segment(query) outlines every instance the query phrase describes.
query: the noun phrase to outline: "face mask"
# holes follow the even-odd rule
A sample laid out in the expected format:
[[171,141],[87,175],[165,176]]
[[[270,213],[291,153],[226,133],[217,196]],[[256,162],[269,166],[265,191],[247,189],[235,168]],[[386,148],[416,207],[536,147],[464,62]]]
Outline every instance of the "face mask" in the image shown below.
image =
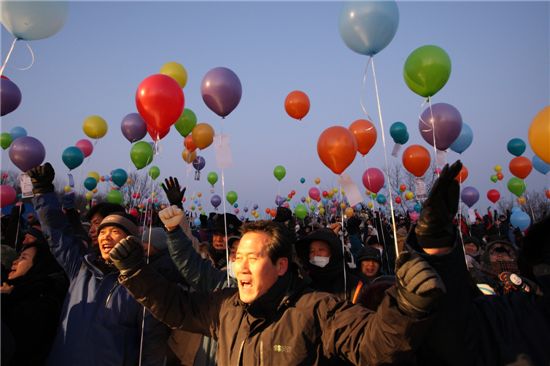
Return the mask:
[[233,261],[229,261],[227,268],[228,275],[232,278],[236,279],[236,275],[234,269],[234,263]]
[[314,256],[311,260],[310,258],[310,263],[316,266],[323,268],[329,263],[330,257]]

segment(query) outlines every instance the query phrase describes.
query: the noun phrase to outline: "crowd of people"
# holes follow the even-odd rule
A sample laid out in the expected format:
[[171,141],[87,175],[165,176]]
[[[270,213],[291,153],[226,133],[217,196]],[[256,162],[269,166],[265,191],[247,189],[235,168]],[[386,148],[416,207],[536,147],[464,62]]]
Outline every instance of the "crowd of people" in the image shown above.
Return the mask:
[[461,169],[460,161],[444,168],[422,208],[417,222],[397,214],[395,231],[389,218],[368,208],[346,218],[335,216],[327,219],[311,215],[299,221],[288,208],[279,207],[273,220],[242,222],[232,213],[201,215],[199,226],[187,217],[182,205],[185,192],[176,178],[167,178],[162,186],[170,205],[144,226],[122,206],[101,201],[82,216],[67,200],[59,200],[53,186],[55,171],[48,163],[28,171],[33,183],[35,213],[22,225],[20,209],[2,218],[1,288],[2,314],[2,365],[348,365],[400,364],[437,365],[550,365],[550,310],[550,215],[530,227],[525,234],[511,227],[508,213],[488,210],[484,216],[476,212],[476,223],[470,224],[457,214],[459,187],[454,178]]

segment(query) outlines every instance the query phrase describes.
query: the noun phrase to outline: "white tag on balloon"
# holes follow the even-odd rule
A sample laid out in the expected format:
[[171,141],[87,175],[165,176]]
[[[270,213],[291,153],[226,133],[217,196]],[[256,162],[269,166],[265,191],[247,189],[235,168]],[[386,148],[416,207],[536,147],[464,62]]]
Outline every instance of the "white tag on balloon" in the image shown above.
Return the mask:
[[217,166],[221,169],[227,168],[233,166],[232,154],[230,146],[230,137],[226,134],[214,135],[214,141],[216,157]]
[[423,179],[421,178],[416,178],[414,182],[415,186],[415,192],[416,196],[420,199],[424,199],[427,196],[426,185]]
[[34,197],[33,191],[33,187],[31,179],[29,175],[25,173],[22,173],[19,178],[20,182],[21,192],[21,197],[24,198],[29,198]]
[[354,206],[363,201],[361,194],[357,186],[349,175],[344,173],[339,176],[338,180],[340,185],[342,189],[345,193],[348,200],[350,206]]
[[470,208],[468,210],[468,214],[470,223],[474,223],[476,221],[476,217],[474,209]]
[[393,157],[397,157],[398,154],[402,146],[401,144],[397,143],[396,144],[395,143],[391,154]]
[[437,167],[441,167],[445,165],[446,163],[447,151],[437,150],[436,155],[436,165]]

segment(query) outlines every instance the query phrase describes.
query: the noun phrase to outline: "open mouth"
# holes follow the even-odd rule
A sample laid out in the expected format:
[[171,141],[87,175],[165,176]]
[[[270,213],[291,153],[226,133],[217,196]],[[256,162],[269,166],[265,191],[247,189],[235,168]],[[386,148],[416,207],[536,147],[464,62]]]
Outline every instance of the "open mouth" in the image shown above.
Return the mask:
[[242,288],[251,288],[252,286],[252,285],[251,281],[246,281],[240,280],[239,283]]
[[101,245],[101,247],[103,251],[103,252],[108,253],[112,250],[113,246],[111,245]]

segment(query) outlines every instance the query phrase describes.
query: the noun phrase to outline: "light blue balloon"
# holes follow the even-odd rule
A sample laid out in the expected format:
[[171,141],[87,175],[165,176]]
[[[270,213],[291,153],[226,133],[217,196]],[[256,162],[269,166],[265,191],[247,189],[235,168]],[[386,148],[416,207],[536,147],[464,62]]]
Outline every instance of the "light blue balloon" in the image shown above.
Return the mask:
[[342,38],[346,45],[354,51],[363,55],[373,56],[386,47],[392,40],[396,33],[399,21],[399,13],[397,5],[395,1],[365,1],[361,2],[349,2],[345,4],[341,13],[339,21],[339,31]]
[[79,166],[80,166],[84,159],[84,156],[82,152],[79,148],[75,146],[72,146],[65,149],[62,154],[62,160],[67,167],[71,170]]
[[513,215],[513,213],[521,211],[522,210],[518,207],[516,206],[512,208],[511,212]]
[[5,27],[15,38],[29,41],[43,39],[51,36],[58,32],[64,25],[68,11],[68,2],[50,1],[2,1],[0,4],[0,12],[1,22]]
[[471,144],[473,140],[473,132],[469,125],[463,122],[461,131],[459,135],[455,141],[450,145],[450,149],[455,152],[460,154],[464,152]]
[[514,212],[513,212],[510,218],[510,223],[511,221],[512,226],[519,228],[522,231],[526,230],[530,225],[531,223],[531,219],[529,215],[523,211],[522,210],[518,210]]
[[194,222],[195,227],[200,227],[201,223],[200,218],[196,217],[198,218],[195,218],[193,224]]
[[549,164],[545,162],[536,155],[534,155],[532,159],[532,163],[534,168],[539,172],[545,175],[549,172],[550,172],[550,164]]
[[27,131],[22,127],[21,127],[17,126],[19,127],[14,127],[10,130],[10,134],[12,137],[12,141],[14,141],[18,138],[27,136]]

